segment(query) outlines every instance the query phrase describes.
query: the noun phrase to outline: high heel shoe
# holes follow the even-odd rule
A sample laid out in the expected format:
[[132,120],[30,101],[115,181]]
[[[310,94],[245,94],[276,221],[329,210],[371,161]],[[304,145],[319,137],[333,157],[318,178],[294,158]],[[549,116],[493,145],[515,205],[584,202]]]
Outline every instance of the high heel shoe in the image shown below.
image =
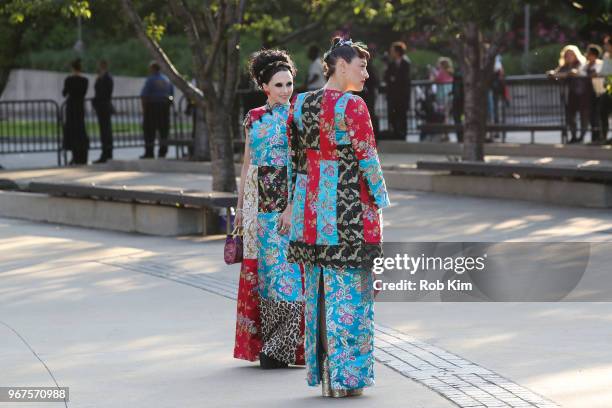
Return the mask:
[[262,353],[259,354],[260,363],[260,367],[263,369],[272,369],[287,368],[288,364],[269,356],[262,352]]
[[322,396],[327,397],[331,397],[332,393],[330,377],[329,368],[329,362],[327,357],[328,356],[324,354],[322,359],[320,369],[320,373],[322,388]]
[[354,389],[333,389],[331,386],[331,382],[328,356],[324,355],[321,363],[321,367],[320,371],[321,373],[322,395],[325,397],[340,398],[352,396],[358,396],[362,395],[363,390],[362,388]]

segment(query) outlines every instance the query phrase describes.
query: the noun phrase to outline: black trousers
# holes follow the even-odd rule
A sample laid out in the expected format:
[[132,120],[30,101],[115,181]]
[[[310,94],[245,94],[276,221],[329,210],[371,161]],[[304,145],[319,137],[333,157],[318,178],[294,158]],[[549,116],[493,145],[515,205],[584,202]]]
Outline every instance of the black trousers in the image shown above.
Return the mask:
[[366,105],[368,109],[370,116],[375,136],[378,136],[379,132],[379,120],[375,110],[375,101],[373,100],[366,100]]
[[100,133],[100,138],[102,146],[102,151],[101,158],[112,159],[113,155],[113,140],[111,120],[111,109],[96,108],[96,113],[99,125]]
[[403,140],[405,139],[407,131],[407,114],[408,106],[404,103],[392,99],[388,99],[387,105],[388,111],[388,115],[389,125],[392,132],[395,138]]
[[600,98],[600,116],[601,140],[605,142],[608,136],[609,126],[609,117],[612,112],[612,95],[605,93]]
[[85,144],[81,144],[71,149],[72,155],[72,160],[73,164],[87,164],[88,162],[88,146]]
[[170,105],[168,101],[162,101],[160,102],[146,102],[144,108],[143,128],[145,144],[145,156],[153,157],[154,153],[155,139],[157,134],[159,134],[159,144],[158,157],[165,157],[167,153],[168,148],[166,143],[168,138],[170,123]]
[[[455,103],[453,105],[452,111],[453,123],[458,126],[462,126],[463,125],[462,118],[463,113],[464,110],[462,105]],[[463,130],[458,130],[457,133],[457,142],[459,143],[463,143]]]
[[570,130],[571,136],[571,140],[576,140],[577,130],[576,114],[579,114],[580,118],[580,135],[578,139],[579,141],[583,141],[584,137],[587,132],[589,121],[590,123],[591,105],[591,100],[590,95],[574,95],[570,94],[566,103],[565,107],[566,121]]

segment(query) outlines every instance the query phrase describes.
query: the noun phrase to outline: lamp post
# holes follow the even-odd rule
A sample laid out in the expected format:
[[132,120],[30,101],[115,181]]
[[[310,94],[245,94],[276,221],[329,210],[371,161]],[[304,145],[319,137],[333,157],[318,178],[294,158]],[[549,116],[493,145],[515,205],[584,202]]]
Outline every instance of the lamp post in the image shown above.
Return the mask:
[[530,57],[529,53],[530,45],[530,8],[529,4],[524,6],[524,46],[522,62],[522,66],[525,73],[529,73],[530,65]]
[[81,18],[79,15],[77,18],[77,40],[73,47],[74,50],[80,55],[83,53],[84,49],[84,44],[82,40],[82,29]]

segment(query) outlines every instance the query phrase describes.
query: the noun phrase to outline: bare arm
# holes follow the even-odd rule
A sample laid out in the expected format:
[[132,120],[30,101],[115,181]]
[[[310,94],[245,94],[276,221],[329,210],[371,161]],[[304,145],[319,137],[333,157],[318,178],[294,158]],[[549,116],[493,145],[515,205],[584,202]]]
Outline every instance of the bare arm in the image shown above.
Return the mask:
[[248,130],[245,127],[245,146],[239,184],[238,191],[237,214],[236,212],[235,226],[242,226],[242,214],[244,198],[244,189],[245,181],[247,176],[250,159],[250,138]]

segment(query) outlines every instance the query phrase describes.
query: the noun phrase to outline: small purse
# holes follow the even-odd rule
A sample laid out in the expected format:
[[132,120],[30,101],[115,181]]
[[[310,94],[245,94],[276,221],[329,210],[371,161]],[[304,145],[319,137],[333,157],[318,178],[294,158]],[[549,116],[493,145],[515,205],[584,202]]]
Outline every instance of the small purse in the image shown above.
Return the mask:
[[224,257],[225,263],[229,265],[242,262],[243,258],[243,250],[242,227],[235,227],[231,234],[227,234],[224,249]]

